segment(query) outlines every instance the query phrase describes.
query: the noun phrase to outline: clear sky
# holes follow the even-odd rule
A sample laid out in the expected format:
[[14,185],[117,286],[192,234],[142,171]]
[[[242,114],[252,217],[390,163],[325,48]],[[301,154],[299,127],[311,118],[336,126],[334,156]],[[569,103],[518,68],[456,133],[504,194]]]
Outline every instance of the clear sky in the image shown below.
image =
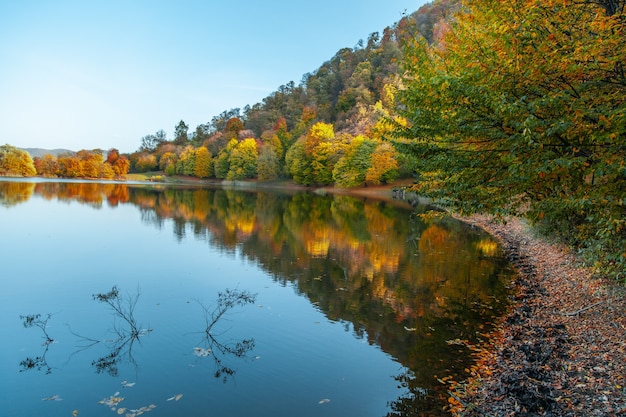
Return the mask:
[[403,13],[416,11],[427,0],[319,0],[315,1],[255,0],[234,1],[190,0],[0,0],[0,142],[20,147],[65,148],[73,150],[115,147],[124,153],[139,149],[142,136],[164,129],[172,140],[175,125],[182,119],[193,129],[226,110],[256,104],[280,86],[292,81],[299,84],[304,74],[315,70],[342,48],[355,46],[359,40],[400,20]]

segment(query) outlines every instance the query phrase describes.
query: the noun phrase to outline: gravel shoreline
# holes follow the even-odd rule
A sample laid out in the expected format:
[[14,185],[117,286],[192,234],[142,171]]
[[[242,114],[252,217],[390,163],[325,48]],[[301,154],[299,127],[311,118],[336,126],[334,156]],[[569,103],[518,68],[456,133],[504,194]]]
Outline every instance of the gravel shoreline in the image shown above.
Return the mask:
[[480,356],[478,366],[468,381],[451,388],[451,411],[457,416],[626,416],[626,288],[615,283],[595,276],[589,268],[582,267],[574,254],[566,248],[534,236],[525,222],[515,218],[502,223],[494,222],[489,216],[472,216],[459,219],[483,228],[499,240],[509,260],[517,270],[512,308],[503,321],[489,349]]

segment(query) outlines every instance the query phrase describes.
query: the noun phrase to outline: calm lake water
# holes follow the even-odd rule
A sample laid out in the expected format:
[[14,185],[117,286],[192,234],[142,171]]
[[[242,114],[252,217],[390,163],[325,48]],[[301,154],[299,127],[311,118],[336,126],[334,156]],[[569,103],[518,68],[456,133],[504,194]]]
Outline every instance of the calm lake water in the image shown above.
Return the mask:
[[447,399],[446,387],[438,379],[462,379],[473,358],[461,341],[474,341],[489,330],[489,323],[503,312],[510,272],[494,240],[479,230],[450,219],[425,219],[415,214],[426,207],[411,208],[403,203],[309,193],[276,193],[108,183],[1,180],[0,185],[0,327],[0,400],[2,416],[226,416],[405,416],[442,415]]

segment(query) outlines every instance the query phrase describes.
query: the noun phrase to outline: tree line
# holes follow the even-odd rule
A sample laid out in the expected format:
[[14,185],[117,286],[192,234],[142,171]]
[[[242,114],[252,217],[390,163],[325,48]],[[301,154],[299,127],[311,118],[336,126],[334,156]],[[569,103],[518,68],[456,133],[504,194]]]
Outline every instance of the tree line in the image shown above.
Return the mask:
[[98,149],[92,150],[82,150],[75,153],[66,153],[58,155],[47,154],[40,157],[31,158],[30,154],[26,151],[7,144],[0,147],[0,176],[6,176],[29,177],[37,175],[48,177],[103,179],[124,179],[130,168],[130,162],[126,156],[120,154],[117,149],[112,149],[107,152],[105,160],[103,151]]

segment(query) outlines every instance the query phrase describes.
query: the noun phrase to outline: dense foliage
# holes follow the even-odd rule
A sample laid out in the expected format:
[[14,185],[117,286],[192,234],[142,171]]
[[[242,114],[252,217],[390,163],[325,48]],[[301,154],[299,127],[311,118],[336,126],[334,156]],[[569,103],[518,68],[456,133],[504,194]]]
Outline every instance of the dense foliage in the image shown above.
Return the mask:
[[416,190],[464,212],[486,212],[501,215],[522,215],[579,248],[593,262],[617,276],[623,275],[626,267],[626,116],[626,18],[624,1],[568,1],[518,0],[510,1],[466,1],[464,11],[457,14],[446,32],[432,45],[416,35],[407,45],[404,86],[401,96],[408,125],[399,129],[399,150],[414,155],[421,178]]
[[29,153],[23,150],[17,148],[7,144],[0,147],[0,176],[17,176],[21,177],[23,176],[27,177],[36,175],[35,167]]
[[107,154],[107,159],[104,158],[103,151],[97,149],[92,151],[82,150],[74,154],[62,154],[58,156],[47,154],[42,157],[34,157],[34,166],[36,170],[36,174],[46,177],[81,178],[104,179],[124,178],[130,168],[130,162],[127,157],[120,155],[118,149],[111,149]]

